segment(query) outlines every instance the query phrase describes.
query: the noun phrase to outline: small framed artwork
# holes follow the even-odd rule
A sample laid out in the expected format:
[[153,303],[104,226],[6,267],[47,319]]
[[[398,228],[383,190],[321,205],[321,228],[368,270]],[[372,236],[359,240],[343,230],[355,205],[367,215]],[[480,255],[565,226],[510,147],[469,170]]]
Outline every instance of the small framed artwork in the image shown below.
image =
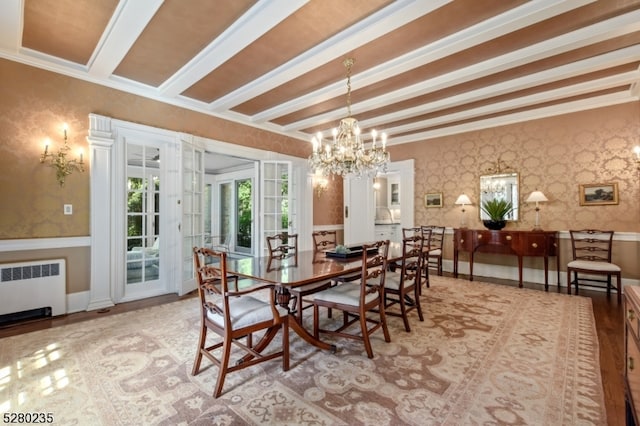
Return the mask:
[[618,183],[602,183],[598,184],[579,184],[580,198],[580,205],[584,206],[611,205],[615,205],[619,203],[618,198]]
[[443,205],[443,197],[442,193],[427,193],[424,200],[426,208],[441,208]]

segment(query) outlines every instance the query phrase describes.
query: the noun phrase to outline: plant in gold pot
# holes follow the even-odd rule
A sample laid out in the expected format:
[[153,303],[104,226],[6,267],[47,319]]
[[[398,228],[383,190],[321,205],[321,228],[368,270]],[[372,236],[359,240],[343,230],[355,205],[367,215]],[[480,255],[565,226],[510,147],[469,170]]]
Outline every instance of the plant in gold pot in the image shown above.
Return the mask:
[[483,202],[481,209],[489,218],[488,220],[483,220],[484,225],[489,229],[496,230],[500,230],[506,226],[506,217],[513,209],[512,203],[503,199],[491,199]]

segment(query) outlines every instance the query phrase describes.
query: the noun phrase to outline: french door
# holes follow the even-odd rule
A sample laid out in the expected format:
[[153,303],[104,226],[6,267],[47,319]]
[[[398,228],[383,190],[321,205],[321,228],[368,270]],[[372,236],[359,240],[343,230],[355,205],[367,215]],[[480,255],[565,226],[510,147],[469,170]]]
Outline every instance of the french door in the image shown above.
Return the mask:
[[126,153],[125,216],[125,236],[124,287],[120,293],[120,300],[133,300],[167,292],[163,263],[166,257],[161,244],[161,236],[163,229],[161,217],[164,211],[164,201],[162,183],[164,178],[160,159],[161,147],[147,141],[131,139],[126,145]]
[[261,215],[263,221],[262,224],[262,230],[261,246],[264,253],[267,253],[266,240],[266,236],[285,232],[292,233],[298,233],[298,204],[296,195],[297,191],[298,179],[293,179],[292,164],[290,161],[261,161],[262,208]]
[[255,246],[255,197],[256,189],[253,169],[239,173],[225,175],[218,179],[217,188],[212,199],[212,235],[211,240],[213,245],[218,245],[230,251],[239,253],[252,254]]
[[182,218],[181,223],[178,227],[182,237],[181,251],[182,255],[182,283],[179,293],[183,294],[196,288],[192,247],[200,247],[204,245],[206,238],[204,217],[205,213],[205,193],[204,149],[195,145],[188,141],[182,139],[182,198],[181,202],[182,208]]

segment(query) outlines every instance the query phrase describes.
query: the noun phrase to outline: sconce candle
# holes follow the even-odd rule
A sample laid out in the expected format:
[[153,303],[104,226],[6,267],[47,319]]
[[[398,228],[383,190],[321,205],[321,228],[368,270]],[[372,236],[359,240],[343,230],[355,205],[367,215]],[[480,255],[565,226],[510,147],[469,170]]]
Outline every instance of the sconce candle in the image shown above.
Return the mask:
[[80,151],[79,157],[79,161],[74,159],[69,159],[67,158],[70,148],[68,144],[67,131],[67,125],[64,123],[63,130],[64,137],[63,141],[63,145],[56,154],[55,152],[49,153],[48,149],[50,140],[46,140],[44,152],[41,154],[40,163],[47,163],[52,167],[56,169],[56,177],[61,187],[64,186],[66,177],[76,171],[84,172],[83,161],[83,155]]

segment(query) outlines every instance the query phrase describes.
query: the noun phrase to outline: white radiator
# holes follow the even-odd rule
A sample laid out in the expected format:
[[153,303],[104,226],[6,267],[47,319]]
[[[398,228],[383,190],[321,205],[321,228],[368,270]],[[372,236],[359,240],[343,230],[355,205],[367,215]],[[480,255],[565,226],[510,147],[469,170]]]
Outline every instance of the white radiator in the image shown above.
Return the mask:
[[0,264],[0,315],[9,314],[43,308],[50,308],[52,316],[66,314],[66,264],[64,259],[51,259],[38,261],[6,264]]

